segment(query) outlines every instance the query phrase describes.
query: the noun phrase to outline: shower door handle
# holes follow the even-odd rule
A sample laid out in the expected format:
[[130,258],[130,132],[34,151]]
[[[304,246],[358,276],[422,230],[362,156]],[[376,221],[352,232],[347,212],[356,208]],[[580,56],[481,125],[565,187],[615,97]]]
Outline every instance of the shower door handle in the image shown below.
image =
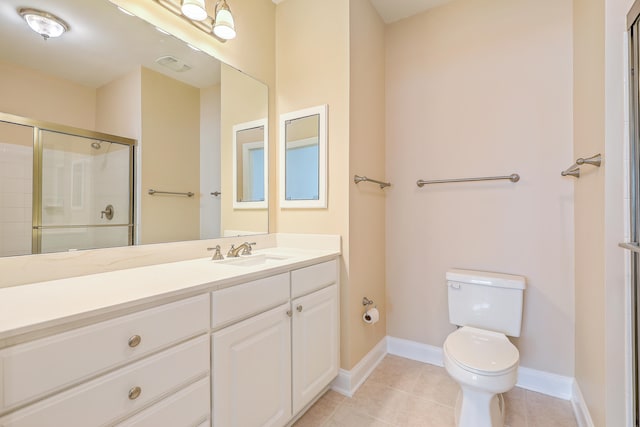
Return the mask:
[[105,210],[101,211],[101,219],[106,217],[107,220],[112,220],[114,215],[114,209],[112,205],[110,204],[105,207]]

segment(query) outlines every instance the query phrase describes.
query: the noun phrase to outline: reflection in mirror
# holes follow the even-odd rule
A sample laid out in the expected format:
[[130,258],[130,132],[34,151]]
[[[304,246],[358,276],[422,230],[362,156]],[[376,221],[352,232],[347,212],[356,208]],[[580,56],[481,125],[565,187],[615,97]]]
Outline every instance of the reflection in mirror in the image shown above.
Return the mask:
[[[28,28],[16,9],[26,6],[22,0],[2,0],[0,7],[0,112],[136,140],[135,212],[136,244],[189,240],[247,233],[266,233],[268,227],[267,208],[248,216],[232,208],[232,125],[268,117],[268,97],[265,85],[169,35],[161,33],[143,20],[123,14],[108,0],[29,0],[28,6],[48,11],[65,20],[71,29],[58,38],[46,41]],[[89,169],[71,161],[60,174],[70,178],[70,185],[77,190],[68,201],[70,211],[83,203],[80,190],[86,187]],[[148,189],[171,192],[193,192],[197,196],[148,195]],[[33,190],[24,184],[12,200],[26,197]],[[54,250],[66,250],[74,246],[57,242]],[[9,229],[5,217],[0,217],[0,230]],[[0,164],[13,163],[0,152]],[[0,243],[10,240],[9,236],[0,234]],[[125,211],[116,208],[116,217]]]
[[281,199],[280,203],[281,207],[303,208],[326,208],[326,152],[327,148],[326,131],[326,114],[327,106],[324,105],[281,115],[280,120],[280,158],[282,167],[280,173]]
[[233,148],[234,184],[234,209],[267,209],[268,158],[264,154],[268,153],[267,136],[267,119],[262,119],[257,121],[239,124],[233,127]]

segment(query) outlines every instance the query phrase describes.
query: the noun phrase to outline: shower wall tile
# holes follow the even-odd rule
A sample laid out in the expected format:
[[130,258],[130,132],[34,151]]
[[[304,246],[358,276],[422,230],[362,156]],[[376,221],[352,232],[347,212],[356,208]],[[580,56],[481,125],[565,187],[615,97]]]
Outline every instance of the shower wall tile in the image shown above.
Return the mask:
[[32,147],[4,143],[0,142],[0,256],[7,256],[27,254],[31,254],[32,195],[32,166],[33,162],[32,153]]

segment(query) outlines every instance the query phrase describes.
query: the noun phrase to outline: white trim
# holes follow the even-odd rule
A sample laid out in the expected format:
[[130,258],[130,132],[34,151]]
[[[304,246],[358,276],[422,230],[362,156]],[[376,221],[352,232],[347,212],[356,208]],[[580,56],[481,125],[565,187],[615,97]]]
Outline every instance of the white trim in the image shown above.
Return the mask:
[[[518,381],[516,386],[529,390],[566,400],[572,399],[572,390],[573,378],[524,367],[520,366],[518,370]],[[388,348],[387,349],[388,353],[402,357],[438,366],[443,366],[443,357],[442,348],[412,341],[393,337],[387,337]]]
[[572,399],[574,378],[520,366],[518,369],[518,380],[516,386],[532,391],[537,392],[554,397],[566,400]]
[[331,385],[332,390],[349,397],[353,396],[357,390],[364,382],[387,354],[387,337],[385,337],[355,365],[351,371],[340,369],[338,375]]
[[572,392],[573,396],[571,400],[572,405],[577,422],[579,427],[594,427],[594,424],[592,420],[585,401],[578,384],[575,380],[572,386]]
[[442,348],[399,338],[391,337],[387,337],[387,349],[388,353],[394,355],[442,367],[444,366]]
[[[349,371],[340,368],[338,375],[331,385],[333,390],[351,398],[357,390],[382,360],[386,353],[438,366],[443,366],[443,353],[442,348],[409,340],[388,336],[383,339]],[[524,367],[519,367],[517,386],[522,388],[565,400],[571,400],[574,412],[580,427],[595,427],[579,387],[574,378]]]
[[[279,180],[280,208],[327,208],[327,181],[328,173],[327,169],[328,121],[328,105],[325,104],[287,113],[281,114],[279,120]],[[308,117],[314,115],[319,115],[318,138],[318,153],[319,159],[318,179],[319,191],[317,200],[286,200],[286,122],[292,120]]]

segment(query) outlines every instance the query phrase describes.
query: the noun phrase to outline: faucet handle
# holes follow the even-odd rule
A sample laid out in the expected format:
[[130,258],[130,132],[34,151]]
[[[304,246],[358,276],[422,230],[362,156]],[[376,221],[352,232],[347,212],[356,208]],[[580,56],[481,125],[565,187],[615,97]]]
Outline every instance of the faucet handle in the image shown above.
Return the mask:
[[232,257],[236,256],[234,254],[235,247],[234,244],[232,244],[228,252],[227,253],[227,257]]
[[256,242],[245,242],[244,245],[244,249],[242,253],[242,255],[251,255],[252,247],[254,245],[256,245]]
[[214,247],[207,248],[208,251],[216,250],[212,258],[212,260],[220,260],[224,259],[223,255],[221,253],[221,249],[220,245],[217,245]]

